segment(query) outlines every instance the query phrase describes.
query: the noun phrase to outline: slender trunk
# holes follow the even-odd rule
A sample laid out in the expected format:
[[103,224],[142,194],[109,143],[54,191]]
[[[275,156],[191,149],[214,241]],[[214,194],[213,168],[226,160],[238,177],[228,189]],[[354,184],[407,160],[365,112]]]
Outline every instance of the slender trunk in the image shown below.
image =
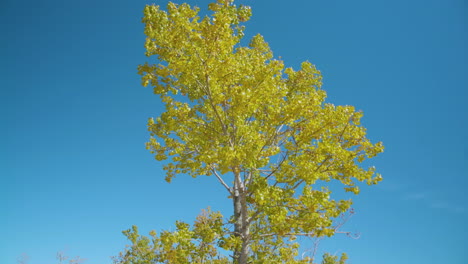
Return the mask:
[[234,206],[234,232],[235,236],[239,237],[241,241],[240,247],[236,248],[234,254],[234,263],[239,264],[247,264],[248,257],[249,253],[249,228],[247,220],[247,206],[245,196],[245,187],[243,181],[241,180],[239,171],[235,171],[234,190],[233,200]]

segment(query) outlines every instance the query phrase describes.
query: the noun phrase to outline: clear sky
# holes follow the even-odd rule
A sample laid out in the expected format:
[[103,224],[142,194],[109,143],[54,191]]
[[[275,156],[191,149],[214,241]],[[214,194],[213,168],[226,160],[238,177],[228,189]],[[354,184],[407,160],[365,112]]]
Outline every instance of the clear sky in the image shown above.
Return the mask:
[[[109,256],[117,255],[128,242],[120,232],[136,223],[143,232],[172,228],[175,220],[191,221],[206,206],[229,213],[231,202],[226,199],[225,191],[214,178],[202,177],[194,180],[189,177],[178,177],[170,184],[165,183],[161,167],[143,146],[147,139],[146,120],[161,113],[161,104],[150,88],[142,88],[135,67],[145,61],[143,26],[140,22],[144,5],[153,2],[148,0],[40,0],[3,0],[0,4],[0,65],[1,69],[0,106],[0,263],[13,264],[23,252],[29,256],[29,264],[52,264],[57,251],[66,250],[68,255],[88,258],[87,264],[111,263]],[[302,61],[309,60],[322,71],[329,103],[348,104],[364,111],[363,122],[372,141],[384,141],[386,151],[372,162],[385,179],[379,186],[365,187],[354,200],[355,215],[343,229],[361,233],[359,240],[339,236],[322,242],[321,249],[334,253],[348,252],[351,264],[468,263],[468,201],[466,192],[468,185],[468,53],[468,4],[463,0],[290,0],[286,1],[244,0],[237,2],[253,6],[253,18],[246,24],[248,37],[260,32],[266,38],[276,56],[281,56],[287,66],[298,67]],[[209,1],[188,1],[205,9]],[[164,6],[166,1],[155,1]]]

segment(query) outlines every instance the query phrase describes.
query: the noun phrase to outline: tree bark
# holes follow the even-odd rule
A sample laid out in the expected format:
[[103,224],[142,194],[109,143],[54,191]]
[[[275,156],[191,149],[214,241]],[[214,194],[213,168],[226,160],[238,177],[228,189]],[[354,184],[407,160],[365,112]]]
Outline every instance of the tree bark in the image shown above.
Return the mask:
[[234,210],[234,232],[235,236],[239,237],[241,241],[240,247],[236,248],[234,254],[234,263],[239,264],[247,264],[249,253],[249,228],[247,218],[247,207],[245,191],[245,187],[243,182],[240,177],[240,173],[238,170],[234,172],[235,177],[234,184],[233,196]]

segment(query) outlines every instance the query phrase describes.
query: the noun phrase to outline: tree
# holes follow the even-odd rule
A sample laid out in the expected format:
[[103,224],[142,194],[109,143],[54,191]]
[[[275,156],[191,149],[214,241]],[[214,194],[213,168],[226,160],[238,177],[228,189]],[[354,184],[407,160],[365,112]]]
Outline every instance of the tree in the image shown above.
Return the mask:
[[350,106],[337,106],[325,102],[326,94],[321,88],[322,75],[310,62],[303,62],[299,71],[284,67],[283,61],[274,58],[271,50],[261,35],[254,36],[246,47],[242,42],[244,28],[241,24],[251,17],[251,9],[246,6],[235,6],[232,0],[220,0],[209,5],[212,16],[198,17],[199,8],[169,3],[165,11],[154,5],[145,7],[143,20],[146,37],[146,56],[157,59],[157,64],[146,63],[138,67],[143,86],[151,86],[167,108],[159,117],[149,119],[148,127],[151,137],[146,146],[158,161],[169,160],[164,167],[168,183],[177,175],[206,176],[214,177],[225,189],[233,203],[233,215],[224,223],[219,212],[204,211],[191,228],[187,223],[177,222],[175,232],[152,233],[152,239],[139,235],[136,227],[124,232],[133,244],[115,260],[119,263],[184,263],[188,262],[207,263],[227,263],[228,258],[219,253],[219,249],[231,251],[234,263],[304,263],[311,259],[297,260],[299,245],[296,240],[297,236],[314,237],[332,236],[335,232],[334,219],[349,209],[353,201],[332,199],[330,189],[316,185],[333,180],[341,182],[346,191],[359,194],[358,181],[372,185],[382,180],[373,167],[364,168],[361,163],[383,151],[382,143],[373,144],[366,137],[366,129],[359,123],[363,113]]
[[29,257],[26,253],[22,253],[21,256],[19,256],[17,260],[18,264],[26,264],[28,263],[30,258]]
[[326,253],[323,258],[322,263],[323,264],[344,264],[348,257],[347,256],[344,252],[339,259],[339,261],[337,256],[329,255],[331,254]]
[[[68,260],[68,264],[80,264],[86,261],[86,259],[82,259],[81,257],[77,256],[76,257],[72,259],[68,256],[66,255],[64,251],[60,251],[56,253],[56,258],[59,262],[59,264],[65,264]],[[18,264],[26,264],[28,263],[30,258],[26,253],[22,253],[18,260],[17,259]]]
[[68,264],[80,264],[86,261],[86,259],[82,259],[81,257],[77,256],[76,257],[72,259],[68,256],[66,255],[64,251],[60,251],[56,253],[56,258],[59,262],[59,264],[65,264],[68,260]]

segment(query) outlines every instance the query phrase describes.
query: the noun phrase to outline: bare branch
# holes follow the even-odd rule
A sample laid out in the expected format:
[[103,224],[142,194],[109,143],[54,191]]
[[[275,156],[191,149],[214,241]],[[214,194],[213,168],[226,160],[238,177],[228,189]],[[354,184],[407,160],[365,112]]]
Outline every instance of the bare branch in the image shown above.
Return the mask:
[[272,233],[264,234],[260,235],[260,237],[275,236],[306,236],[311,237],[317,234],[313,232],[309,233],[291,233],[281,234],[281,235],[277,233]]
[[248,173],[247,178],[246,176],[244,183],[245,181],[244,185],[247,187],[250,183],[252,180],[252,171],[248,171],[247,175]]
[[[270,177],[279,170],[283,163],[287,158],[289,155],[289,151],[286,151],[282,157],[281,161],[280,162],[277,167],[273,169],[270,174],[266,176],[266,180],[267,179]],[[275,184],[276,186],[276,183]]]
[[349,212],[349,214],[343,214],[341,218],[342,218],[342,221],[337,225],[334,228],[335,233],[342,234],[344,234],[353,239],[358,239],[360,238],[360,234],[358,233],[353,233],[349,231],[339,231],[339,230],[351,217],[354,213],[354,209],[352,207]]
[[335,233],[340,234],[344,234],[349,237],[353,239],[358,239],[360,238],[360,234],[358,233],[354,233],[346,231],[335,231]]
[[226,189],[232,196],[233,194],[233,193],[230,187],[226,184],[222,178],[216,171],[214,168],[211,168],[211,170],[215,176],[216,176],[218,180]]
[[305,250],[302,254],[302,257],[303,259],[306,253],[312,251],[311,255],[311,259],[312,263],[314,263],[315,257],[317,253],[318,248],[320,241],[325,237],[317,237],[314,242],[314,245],[312,249]]

